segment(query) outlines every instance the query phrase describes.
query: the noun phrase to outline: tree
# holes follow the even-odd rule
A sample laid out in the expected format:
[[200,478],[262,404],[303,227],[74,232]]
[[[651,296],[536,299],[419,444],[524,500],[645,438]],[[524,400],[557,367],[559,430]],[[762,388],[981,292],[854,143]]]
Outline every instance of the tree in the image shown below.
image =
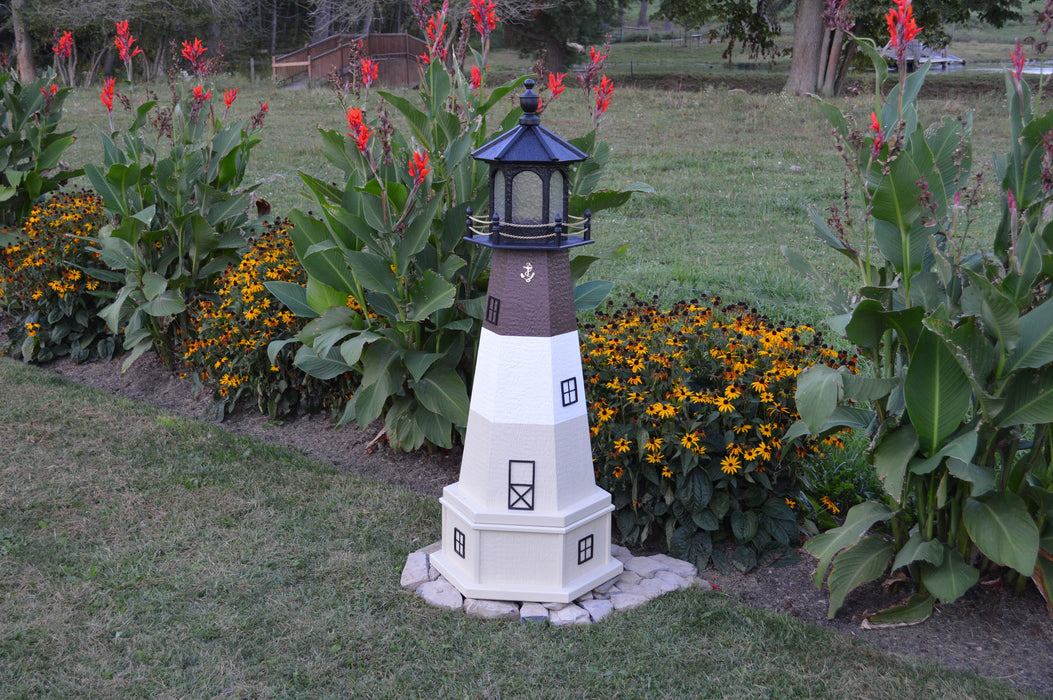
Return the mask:
[[[863,0],[850,4],[845,0],[794,0],[794,39],[790,71],[785,90],[797,94],[820,93],[830,95],[838,92],[854,54],[848,33],[872,37],[883,43],[889,33],[883,16],[891,3],[886,0]],[[713,32],[729,44],[724,57],[729,57],[737,44],[754,55],[775,55],[778,50],[774,43],[781,30],[774,18],[780,6],[764,0],[662,0],[660,14],[689,28],[697,28],[708,22],[717,21],[721,27]],[[948,37],[942,27],[975,18],[999,28],[1009,19],[1020,19],[1021,0],[966,0],[948,3],[937,0],[916,0],[913,13],[923,28],[926,45],[937,48],[946,45]]]
[[519,41],[521,50],[529,51],[540,47],[544,53],[544,65],[546,69],[555,72],[565,70],[568,44],[587,45],[601,40],[610,24],[627,4],[627,0],[563,0],[532,13],[523,15],[519,20],[506,16],[502,17],[508,22],[506,34]]
[[23,84],[31,82],[35,77],[35,66],[33,54],[32,42],[24,24],[24,18],[25,0],[11,0],[10,9],[15,42],[15,52],[19,77]]

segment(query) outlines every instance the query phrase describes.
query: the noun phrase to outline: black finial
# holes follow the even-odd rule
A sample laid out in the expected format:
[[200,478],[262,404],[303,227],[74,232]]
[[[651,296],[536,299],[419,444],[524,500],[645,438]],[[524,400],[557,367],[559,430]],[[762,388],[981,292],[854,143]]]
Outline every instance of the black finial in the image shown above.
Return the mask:
[[522,125],[536,125],[540,124],[540,119],[536,112],[540,104],[540,98],[533,90],[535,83],[534,79],[527,78],[524,83],[525,91],[520,97],[520,104],[524,113],[518,122]]

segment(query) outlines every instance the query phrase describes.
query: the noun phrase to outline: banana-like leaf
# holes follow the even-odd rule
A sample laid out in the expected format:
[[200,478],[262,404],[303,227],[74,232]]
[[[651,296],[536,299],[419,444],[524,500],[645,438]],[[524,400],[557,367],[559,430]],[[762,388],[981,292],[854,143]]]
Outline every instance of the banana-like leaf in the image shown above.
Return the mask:
[[843,390],[843,373],[821,364],[816,364],[807,369],[799,375],[795,396],[797,407],[802,420],[807,426],[812,435],[818,434],[828,422],[842,396]]
[[908,152],[902,152],[888,165],[888,174],[879,178],[873,195],[872,210],[875,238],[879,249],[898,274],[909,277],[920,269],[923,255],[928,239],[928,229],[921,224],[922,213],[917,194],[917,181],[923,177]]
[[855,545],[839,554],[834,561],[828,579],[828,585],[830,593],[828,617],[832,619],[849,593],[860,585],[876,579],[884,573],[895,551],[894,545],[882,536],[873,534],[862,539]]
[[599,306],[609,295],[613,287],[613,283],[605,280],[592,280],[575,286],[574,291],[575,310],[579,312],[593,309]]
[[967,377],[944,342],[933,332],[925,330],[921,335],[910,361],[904,381],[904,389],[907,411],[917,432],[923,454],[932,455],[937,452],[945,439],[957,430],[971,407],[972,390]]
[[1020,339],[1007,363],[1007,373],[1023,368],[1036,368],[1041,367],[1053,361],[1053,298],[1046,301],[1020,318]]
[[978,440],[978,434],[975,428],[969,430],[945,445],[936,453],[925,459],[913,459],[909,465],[909,470],[913,473],[921,475],[928,474],[935,470],[947,458],[952,458],[967,462],[971,461],[975,454]]
[[955,549],[942,545],[944,549],[943,562],[938,566],[923,562],[919,566],[922,582],[928,591],[942,602],[952,602],[961,596],[979,580],[979,571],[966,563]]
[[1030,576],[1034,568],[1039,549],[1039,531],[1022,498],[1013,493],[997,492],[966,500],[962,510],[962,520],[970,536],[982,553],[996,563],[1008,566],[1026,576]]
[[915,530],[904,545],[896,555],[892,565],[893,570],[906,566],[917,561],[924,561],[936,566],[942,565],[945,552],[943,544],[935,540],[924,540],[919,532]]
[[898,428],[884,437],[874,451],[874,465],[877,476],[886,491],[897,503],[901,501],[908,464],[918,449],[918,439],[914,426],[908,423]]
[[1018,372],[1010,379],[1003,392],[1007,397],[1002,411],[994,421],[1000,427],[1007,427],[1024,424],[1037,424],[1053,422],[1053,363],[1035,372]]
[[820,589],[830,564],[836,555],[845,548],[855,545],[860,539],[874,524],[888,520],[895,514],[883,504],[869,501],[855,506],[848,511],[845,522],[842,526],[834,528],[811,539],[805,544],[805,548],[820,560],[813,578],[813,584]]
[[467,423],[469,408],[469,399],[464,380],[456,370],[434,367],[427,372],[422,379],[413,385],[414,394],[423,406],[429,410],[448,419],[455,424],[463,425]]
[[934,608],[933,597],[923,594],[915,594],[903,603],[865,617],[861,625],[863,629],[879,629],[903,627],[919,624],[931,617]]
[[1044,558],[1039,558],[1031,575],[1032,580],[1045,601],[1049,615],[1053,617],[1053,562]]

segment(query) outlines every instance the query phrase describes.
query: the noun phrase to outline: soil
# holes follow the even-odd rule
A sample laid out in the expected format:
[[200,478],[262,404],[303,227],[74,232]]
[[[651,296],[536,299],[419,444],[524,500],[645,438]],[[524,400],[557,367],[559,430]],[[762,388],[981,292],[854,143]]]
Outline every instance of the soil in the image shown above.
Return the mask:
[[[994,583],[979,585],[953,604],[939,605],[931,619],[919,625],[890,629],[867,630],[860,627],[864,615],[893,606],[908,595],[909,591],[892,592],[876,582],[852,592],[834,620],[827,620],[827,594],[811,585],[816,560],[802,550],[797,564],[759,569],[745,575],[708,570],[700,574],[731,596],[748,605],[769,610],[840,633],[908,659],[920,659],[1002,680],[1018,689],[1053,698],[1053,621],[1042,598],[1031,585],[1020,597]],[[362,430],[353,425],[337,428],[326,418],[318,416],[275,422],[250,409],[240,409],[222,423],[227,430],[300,452],[349,472],[396,484],[436,498],[444,486],[458,480],[460,451],[395,453],[382,440],[371,446],[380,426]],[[206,391],[195,396],[192,383],[166,371],[157,359],[146,354],[122,376],[120,360],[79,364],[60,359],[45,366],[48,371],[116,395],[144,402],[178,415],[200,420],[211,400]],[[5,338],[5,319],[0,311],[0,338]]]

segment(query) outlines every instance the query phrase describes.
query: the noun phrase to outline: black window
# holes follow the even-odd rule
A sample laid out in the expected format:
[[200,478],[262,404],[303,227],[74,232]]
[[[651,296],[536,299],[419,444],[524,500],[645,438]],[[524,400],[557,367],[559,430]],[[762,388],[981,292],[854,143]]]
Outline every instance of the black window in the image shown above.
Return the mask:
[[594,536],[591,534],[579,540],[578,545],[578,564],[581,565],[592,559],[594,550]]
[[465,558],[465,533],[458,528],[454,528],[453,535],[454,535],[453,542],[454,552],[462,558]]
[[561,382],[562,405],[565,407],[573,404],[578,401],[578,391],[576,378],[572,377]]
[[487,296],[486,315],[486,321],[491,324],[496,325],[498,324],[500,305],[500,301],[498,298],[491,296]]
[[509,460],[509,509],[518,510],[534,510],[534,495],[535,461]]

